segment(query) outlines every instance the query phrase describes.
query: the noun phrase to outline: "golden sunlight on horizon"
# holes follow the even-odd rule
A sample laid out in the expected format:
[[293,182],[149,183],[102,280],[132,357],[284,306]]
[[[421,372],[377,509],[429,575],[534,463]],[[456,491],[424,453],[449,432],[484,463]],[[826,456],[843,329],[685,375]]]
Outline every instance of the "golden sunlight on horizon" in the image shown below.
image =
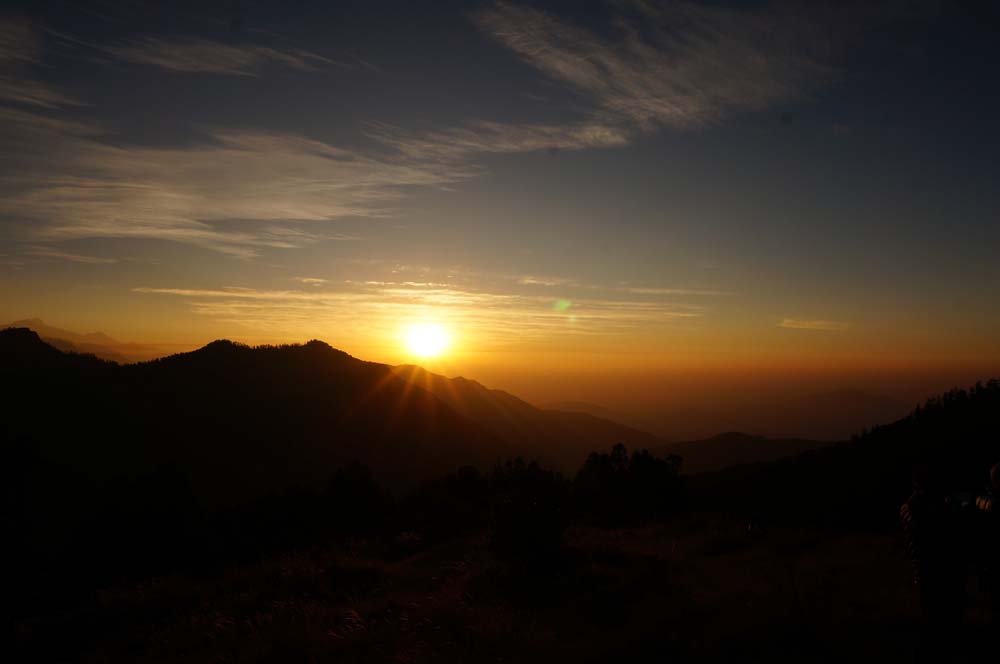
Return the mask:
[[403,344],[410,355],[423,359],[438,358],[448,350],[451,344],[451,336],[448,330],[438,323],[417,323],[407,326],[403,331]]

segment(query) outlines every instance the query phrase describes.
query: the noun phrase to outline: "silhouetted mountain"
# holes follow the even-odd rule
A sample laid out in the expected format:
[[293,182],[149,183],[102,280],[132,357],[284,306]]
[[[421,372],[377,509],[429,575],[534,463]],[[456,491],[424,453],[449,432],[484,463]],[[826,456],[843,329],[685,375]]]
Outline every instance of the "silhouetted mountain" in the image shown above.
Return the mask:
[[736,432],[728,432],[702,440],[673,443],[651,451],[663,456],[674,454],[683,458],[683,470],[686,475],[712,471],[736,465],[770,461],[799,454],[831,444],[827,442],[798,439],[773,439]]
[[615,443],[622,443],[632,449],[649,449],[663,446],[664,442],[652,435],[625,425],[586,413],[540,409],[502,390],[490,389],[473,380],[460,377],[450,378],[434,374],[414,365],[404,365],[394,368],[394,372],[411,383],[429,391],[461,414],[477,423],[496,438],[504,441],[518,454],[554,465],[565,472],[575,471],[591,451],[608,448]]
[[932,482],[946,492],[974,492],[984,487],[990,466],[1000,461],[1000,380],[995,379],[967,390],[956,389],[930,400],[897,422],[874,428],[844,442],[769,463],[748,464],[690,478],[690,485],[705,508],[726,507],[773,519],[785,519],[797,523],[824,523],[853,528],[867,525],[880,528],[896,527],[899,506],[911,491],[912,473],[916,467],[934,478]]
[[906,414],[914,406],[885,395],[872,394],[858,389],[841,389],[828,392],[791,397],[771,397],[748,394],[738,398],[729,396],[716,402],[709,400],[700,406],[664,410],[657,415],[650,431],[669,440],[694,440],[710,437],[720,431],[746,431],[770,438],[790,438],[832,441],[845,440],[863,429],[895,421]]
[[[12,379],[20,377],[19,372],[69,369],[74,367],[79,368],[107,367],[107,364],[93,357],[65,353],[43,341],[35,331],[25,328],[8,328],[0,331],[0,365],[5,369],[5,375]],[[9,379],[4,386],[8,389],[16,389]]]
[[804,396],[784,403],[782,409],[788,416],[776,430],[785,430],[785,434],[837,440],[844,440],[864,429],[892,422],[906,415],[914,406],[885,395],[873,394],[857,389],[840,389],[832,391]]
[[28,328],[38,333],[42,340],[63,351],[94,355],[100,358],[120,363],[125,363],[152,359],[166,354],[162,348],[152,345],[121,342],[101,332],[81,334],[49,325],[37,318],[14,321],[5,325],[0,325],[0,329],[11,328]]
[[89,356],[63,353],[42,341],[34,332],[21,328],[0,331],[0,353],[4,370],[3,397],[8,412],[4,425],[7,438],[32,438],[43,456],[95,481],[121,475],[137,475],[166,467],[182,469],[200,500],[236,502],[264,491],[321,482],[337,467],[356,459],[371,465],[388,484],[415,481],[466,463],[487,465],[508,454],[502,443],[426,391],[398,379],[387,366],[358,360],[317,340],[302,346],[252,348],[220,340],[195,351],[137,364],[118,365]]
[[655,423],[639,416],[605,407],[594,403],[583,401],[560,401],[540,404],[540,408],[544,410],[552,410],[566,412],[584,413],[599,418],[622,424],[651,434],[655,428]]

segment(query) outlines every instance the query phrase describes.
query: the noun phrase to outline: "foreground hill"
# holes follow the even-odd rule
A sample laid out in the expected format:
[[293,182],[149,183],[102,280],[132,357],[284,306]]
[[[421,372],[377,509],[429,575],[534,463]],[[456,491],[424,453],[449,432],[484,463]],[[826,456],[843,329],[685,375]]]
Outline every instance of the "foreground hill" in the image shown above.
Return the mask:
[[578,468],[590,452],[606,448],[615,443],[621,443],[630,449],[652,449],[664,446],[664,441],[646,432],[588,413],[540,409],[502,390],[490,389],[473,380],[460,377],[448,378],[412,365],[394,367],[394,372],[409,383],[424,389],[433,394],[458,412],[481,426],[492,436],[507,443],[513,449],[527,450],[526,455],[570,473]]

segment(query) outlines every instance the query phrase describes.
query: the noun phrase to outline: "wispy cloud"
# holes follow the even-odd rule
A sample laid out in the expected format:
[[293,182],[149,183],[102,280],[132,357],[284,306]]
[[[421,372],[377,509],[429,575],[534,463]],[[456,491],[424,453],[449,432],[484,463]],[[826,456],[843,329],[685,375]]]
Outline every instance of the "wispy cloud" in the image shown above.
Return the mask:
[[327,279],[312,277],[295,277],[292,279],[301,283],[317,287],[327,283],[328,281]]
[[559,277],[550,277],[529,275],[525,275],[517,280],[520,285],[534,286],[557,287],[578,285],[576,281],[571,279]]
[[382,217],[391,215],[406,189],[447,186],[477,173],[477,169],[399,158],[389,162],[299,136],[253,132],[212,132],[208,143],[181,148],[108,145],[79,127],[27,113],[6,113],[7,122],[0,131],[0,149],[6,150],[10,164],[0,175],[0,211],[6,218],[31,223],[31,240],[62,240],[94,237],[159,239],[198,245],[235,256],[251,257],[264,247],[293,248],[324,240],[351,240],[355,236],[322,232],[313,223],[348,217]]
[[[615,37],[605,36],[568,23],[543,11],[500,2],[473,15],[479,26],[549,78],[567,84],[596,103],[601,115],[645,129],[658,125],[685,128],[704,126],[734,112],[759,109],[798,97],[828,69],[802,49],[804,35],[785,31],[787,20],[771,6],[757,11],[738,11],[691,3],[633,3],[640,16],[631,18],[623,14],[615,18]],[[799,31],[812,26],[798,24]]]
[[461,159],[480,154],[498,154],[557,149],[571,150],[618,147],[631,143],[637,135],[662,127],[685,129],[703,127],[740,112],[757,110],[800,98],[833,72],[818,54],[815,44],[827,40],[822,24],[785,11],[771,4],[755,10],[732,10],[692,3],[657,3],[638,1],[615,4],[616,14],[609,32],[594,32],[537,9],[499,1],[470,15],[478,27],[550,79],[571,89],[585,100],[579,119],[561,124],[511,124],[481,121],[450,130],[416,133],[376,124],[370,135],[405,154],[444,159]]
[[166,39],[153,37],[147,37],[124,45],[100,47],[102,51],[121,61],[133,64],[152,66],[171,71],[180,72],[254,76],[254,68],[266,63],[272,63],[304,71],[311,71],[321,64],[338,64],[317,54],[297,49],[284,50],[252,44],[234,45],[205,39],[183,38]]
[[23,255],[36,257],[53,259],[85,264],[111,264],[118,263],[119,259],[113,258],[79,254],[62,251],[49,247],[29,247],[22,252]]
[[[444,187],[481,172],[477,168],[397,155],[387,160],[299,136],[259,131],[209,130],[202,144],[168,148],[105,142],[101,128],[61,118],[55,110],[79,102],[33,78],[33,68],[43,66],[41,34],[23,16],[0,16],[0,100],[15,103],[0,107],[0,150],[4,155],[4,167],[0,172],[0,213],[20,240],[41,243],[88,238],[156,239],[195,245],[240,258],[256,257],[263,248],[296,248],[323,241],[358,240],[358,236],[334,231],[318,223],[347,217],[385,217],[396,213],[401,197],[411,188]],[[253,68],[268,62],[302,70],[334,62],[313,53],[251,45],[229,45],[203,40],[171,40],[151,38],[107,48],[74,40],[74,47],[103,49],[120,60],[172,70],[251,75]],[[73,260],[72,255],[52,247],[44,257]]]
[[824,331],[842,331],[848,329],[849,325],[847,322],[823,320],[809,320],[785,318],[778,325],[778,327],[801,330]]
[[22,269],[25,264],[25,261],[9,257],[7,254],[0,254],[0,266],[8,267],[14,270],[18,270]]
[[102,133],[96,127],[66,119],[13,108],[0,106],[0,144],[4,147],[16,147],[28,149],[35,145],[38,150],[37,140],[49,140],[52,136],[93,136]]
[[537,124],[521,125],[482,121],[466,127],[434,132],[415,134],[399,128],[383,124],[373,124],[368,131],[368,135],[408,156],[429,159],[458,160],[481,154],[501,154],[527,152],[543,150],[576,150],[594,148],[620,147],[629,143],[629,137],[623,128],[597,122],[583,122],[566,126]]
[[42,42],[37,32],[25,17],[16,15],[0,16],[0,100],[30,106],[52,109],[73,105],[80,105],[79,101],[36,79],[33,73],[33,67],[39,65],[42,52]]
[[727,295],[727,291],[709,289],[671,288],[651,287],[623,287],[619,290],[630,293],[642,295],[685,296],[714,296]]
[[618,334],[699,320],[705,313],[700,305],[671,303],[659,300],[592,298],[575,299],[568,307],[553,307],[553,297],[499,289],[488,290],[434,282],[398,282],[369,280],[347,282],[338,290],[264,290],[244,288],[197,289],[141,287],[134,289],[137,293],[182,297],[188,300],[194,312],[219,321],[266,333],[294,334],[298,331],[363,325],[371,332],[391,334],[401,321],[432,317],[452,325],[466,333],[486,337],[498,343],[509,343],[547,337],[553,334],[592,335]]
[[703,289],[668,287],[618,286],[611,286],[599,284],[582,282],[575,279],[560,277],[526,275],[516,279],[518,284],[529,286],[539,286],[547,288],[552,288],[593,291],[602,291],[616,294],[627,294],[643,296],[685,296],[708,297],[727,295],[726,291],[711,289]]

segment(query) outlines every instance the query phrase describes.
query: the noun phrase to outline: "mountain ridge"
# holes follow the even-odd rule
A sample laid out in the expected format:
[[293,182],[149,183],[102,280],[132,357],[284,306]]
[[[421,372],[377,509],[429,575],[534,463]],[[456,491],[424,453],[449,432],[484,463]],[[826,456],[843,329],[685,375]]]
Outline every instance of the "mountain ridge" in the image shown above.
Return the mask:
[[[178,383],[195,382],[227,372],[240,377],[243,385],[259,382],[270,385],[295,384],[302,372],[297,369],[283,376],[279,369],[256,373],[243,366],[269,354],[284,353],[300,356],[301,361],[291,361],[290,367],[306,362],[318,363],[346,378],[370,372],[364,391],[373,392],[373,385],[396,377],[407,384],[407,388],[397,388],[399,400],[427,393],[440,403],[433,406],[434,413],[446,407],[454,415],[441,415],[446,419],[463,418],[466,433],[481,442],[489,440],[493,455],[486,459],[472,455],[468,458],[484,463],[504,457],[525,456],[571,474],[591,452],[621,442],[631,449],[648,449],[655,454],[682,456],[685,475],[706,472],[744,463],[774,460],[824,446],[825,442],[802,439],[776,439],[731,432],[699,440],[670,442],[623,423],[587,413],[539,408],[503,390],[489,388],[474,379],[463,377],[448,378],[414,365],[391,366],[359,359],[318,339],[299,344],[252,346],[220,338],[192,351],[119,366],[124,374],[145,376],[156,383],[150,372],[169,372]],[[98,380],[107,380],[113,363],[87,354],[60,352],[34,331],[22,328],[5,330],[8,348],[16,337],[20,346],[31,345],[45,367],[73,362],[99,374]],[[355,408],[352,389],[331,389],[330,396],[343,402],[342,409]],[[286,385],[284,391],[306,402],[312,397]],[[21,349],[13,357],[31,357]],[[356,417],[348,418],[356,428],[361,426]],[[458,454],[456,462],[463,463],[463,454]]]
[[738,465],[773,461],[836,444],[836,442],[789,438],[772,438],[740,432],[725,432],[700,440],[676,442],[651,451],[662,456],[674,454],[683,458],[683,469],[686,474],[695,474],[715,471]]
[[[251,347],[221,340],[194,351],[122,366],[92,356],[60,352],[29,329],[0,329],[0,353],[7,375],[1,391],[11,413],[5,431],[9,437],[35,438],[41,453],[96,478],[147,471],[161,465],[182,468],[193,477],[202,498],[223,502],[282,487],[320,482],[337,467],[358,459],[378,470],[390,484],[416,481],[465,463],[487,465],[510,453],[505,445],[429,393],[398,380],[386,365],[364,362],[321,342],[300,345]],[[100,443],[102,450],[83,450],[71,443],[80,437]],[[214,479],[225,476],[230,486],[215,487]],[[98,456],[112,459],[106,468],[95,461]],[[58,408],[61,418],[49,417],[51,408]]]
[[401,365],[393,368],[394,372],[412,384],[423,387],[467,417],[481,424],[493,435],[515,446],[519,444],[535,450],[539,459],[567,472],[573,472],[592,451],[607,448],[620,442],[630,449],[651,449],[663,446],[666,442],[649,433],[615,421],[582,413],[541,409],[503,390],[487,388],[477,381],[463,377],[451,378],[435,374],[415,365]]
[[49,325],[39,318],[27,318],[0,325],[0,329],[15,328],[26,328],[34,330],[42,339],[60,350],[92,355],[122,364],[151,359],[168,354],[165,350],[168,346],[122,342],[102,332],[79,333]]

